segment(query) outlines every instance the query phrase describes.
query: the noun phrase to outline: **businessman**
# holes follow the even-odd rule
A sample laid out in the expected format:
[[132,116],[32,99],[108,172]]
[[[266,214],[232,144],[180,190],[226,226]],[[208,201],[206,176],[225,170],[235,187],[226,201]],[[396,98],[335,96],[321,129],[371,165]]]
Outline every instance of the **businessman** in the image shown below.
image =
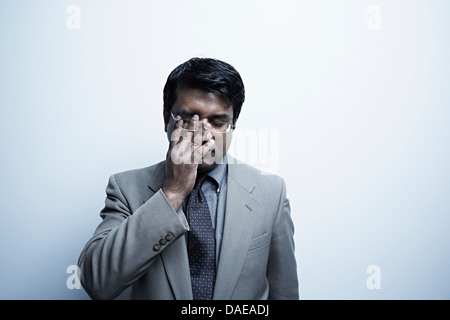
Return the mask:
[[149,167],[111,175],[106,190],[105,208],[100,213],[102,220],[79,256],[80,278],[87,293],[94,299],[113,299],[130,286],[130,299],[226,300],[231,299],[257,300],[262,299],[298,299],[297,267],[294,253],[293,226],[284,180],[278,176],[261,174],[259,170],[231,158],[227,153],[245,97],[244,85],[238,72],[230,65],[217,59],[193,58],[174,69],[168,77],[163,94],[163,117],[169,143],[166,160]]

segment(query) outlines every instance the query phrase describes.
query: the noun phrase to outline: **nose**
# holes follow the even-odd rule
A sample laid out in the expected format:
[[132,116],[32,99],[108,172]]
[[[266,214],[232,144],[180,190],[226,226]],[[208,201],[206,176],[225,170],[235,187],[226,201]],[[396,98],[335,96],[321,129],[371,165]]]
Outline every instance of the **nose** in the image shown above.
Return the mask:
[[193,130],[194,131],[199,131],[201,127],[203,133],[204,132],[207,130],[211,129],[211,125],[206,117],[202,118],[199,118],[196,124],[194,125]]
[[211,124],[209,123],[207,118],[204,118],[199,121],[202,123],[202,129],[203,131],[211,129]]

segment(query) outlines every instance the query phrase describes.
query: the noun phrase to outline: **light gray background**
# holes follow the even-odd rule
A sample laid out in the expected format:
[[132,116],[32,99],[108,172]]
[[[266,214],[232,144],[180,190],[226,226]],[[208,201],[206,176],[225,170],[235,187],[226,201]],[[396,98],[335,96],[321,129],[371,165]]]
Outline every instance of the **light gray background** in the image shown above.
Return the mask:
[[[283,1],[99,1],[76,0],[16,1],[0,2],[0,299],[88,299],[83,289],[68,290],[66,267],[76,264],[79,253],[99,222],[108,176],[120,171],[147,166],[163,159],[167,149],[162,116],[162,91],[166,78],[172,69],[193,56],[215,57],[231,63],[242,74],[248,95],[237,126],[236,142],[258,131],[258,148],[247,148],[254,153],[231,146],[234,155],[282,176],[286,179],[295,227],[301,296],[306,299],[448,299],[450,295],[449,267],[450,159],[449,20],[450,6],[448,1],[367,1],[361,0]],[[369,290],[365,283],[369,275],[365,269],[373,264],[380,267],[382,288]],[[71,15],[66,9],[74,4],[81,10],[80,29],[67,28]],[[381,11],[377,19],[369,9],[372,4]],[[273,151],[266,163],[264,145]]]

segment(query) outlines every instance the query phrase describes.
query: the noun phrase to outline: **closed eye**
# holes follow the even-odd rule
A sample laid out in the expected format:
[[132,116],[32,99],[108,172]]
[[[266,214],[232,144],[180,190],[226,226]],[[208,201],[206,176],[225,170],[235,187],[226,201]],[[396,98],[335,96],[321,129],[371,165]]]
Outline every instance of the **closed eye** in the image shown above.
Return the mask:
[[220,127],[224,126],[228,124],[227,122],[212,122],[211,125],[216,127]]

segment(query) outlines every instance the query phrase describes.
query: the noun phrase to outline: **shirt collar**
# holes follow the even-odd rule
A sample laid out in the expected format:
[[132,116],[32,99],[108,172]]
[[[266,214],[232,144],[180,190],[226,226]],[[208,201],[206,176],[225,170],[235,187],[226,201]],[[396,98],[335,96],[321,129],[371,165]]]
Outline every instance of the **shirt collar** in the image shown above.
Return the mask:
[[217,185],[220,185],[223,178],[225,174],[227,166],[227,156],[225,155],[220,163],[218,163],[216,167],[206,174],[217,182]]

